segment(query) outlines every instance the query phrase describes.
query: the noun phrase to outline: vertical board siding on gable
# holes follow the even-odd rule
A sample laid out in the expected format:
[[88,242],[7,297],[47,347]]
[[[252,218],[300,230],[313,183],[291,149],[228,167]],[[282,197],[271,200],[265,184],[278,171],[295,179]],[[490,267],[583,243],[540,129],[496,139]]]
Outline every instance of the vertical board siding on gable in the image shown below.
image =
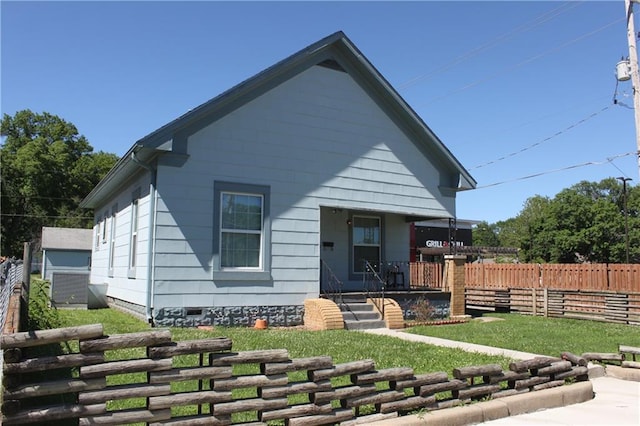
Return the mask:
[[[175,294],[199,294],[206,303],[233,305],[233,299],[244,305],[268,300],[283,301],[282,297],[299,304],[309,295],[316,296],[318,292],[320,237],[320,205],[337,205],[346,209],[387,211],[408,214],[447,216],[453,211],[453,199],[440,202],[440,172],[406,136],[347,74],[321,67],[312,67],[190,136],[188,140],[189,160],[180,168],[160,166],[158,176],[158,187],[161,194],[158,204],[157,258],[166,265],[156,265],[156,307],[175,306]],[[213,185],[215,180],[269,186],[271,190],[272,246],[272,284],[259,286],[248,283],[214,283],[210,276],[212,246],[217,237],[212,235],[213,205]],[[257,299],[249,300],[242,294],[255,292]],[[408,236],[398,237],[398,244],[405,242]],[[225,294],[222,303],[214,294]]]

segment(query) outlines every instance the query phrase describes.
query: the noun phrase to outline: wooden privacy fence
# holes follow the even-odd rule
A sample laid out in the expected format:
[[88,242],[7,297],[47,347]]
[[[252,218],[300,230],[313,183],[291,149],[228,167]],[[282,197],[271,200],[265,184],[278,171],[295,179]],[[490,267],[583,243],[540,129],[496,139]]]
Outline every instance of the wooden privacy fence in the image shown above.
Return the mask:
[[511,288],[540,288],[578,290],[591,290],[640,292],[640,264],[465,264],[465,287],[506,289]]
[[468,309],[479,309],[521,313],[554,317],[564,317],[630,324],[640,324],[640,265],[634,264],[466,264],[465,269],[465,302]]
[[443,289],[443,266],[441,263],[425,262],[410,262],[410,288],[415,289],[421,289],[425,288],[434,289]]
[[465,302],[467,309],[512,312],[552,317],[560,317],[582,319],[634,325],[640,325],[640,293],[603,291],[527,288],[515,288],[499,289],[466,287],[465,292]]
[[[512,363],[506,372],[497,364],[453,369],[453,379],[445,372],[415,374],[412,368],[404,367],[376,370],[374,360],[363,360],[334,365],[331,356],[291,359],[285,349],[231,352],[232,340],[221,338],[173,342],[169,330],[161,330],[105,336],[100,324],[77,327],[2,335],[0,348],[4,349],[2,423],[8,425],[42,422],[64,424],[65,418],[79,425],[145,423],[155,425],[225,425],[249,421],[261,424],[272,421],[284,421],[287,425],[362,424],[423,408],[434,410],[488,398],[495,398],[562,385],[568,380],[588,380],[586,360],[564,353],[562,358],[540,358]],[[45,345],[62,343],[78,350],[52,356],[34,356],[31,352]],[[124,350],[130,355],[133,348],[142,348],[143,356],[124,359],[116,358],[112,352]],[[114,376],[124,375],[127,384],[114,384]],[[130,399],[134,407],[118,408],[117,404]],[[54,371],[62,371],[61,377],[52,379]],[[46,377],[36,374],[47,371]],[[237,417],[243,414],[253,418]]]

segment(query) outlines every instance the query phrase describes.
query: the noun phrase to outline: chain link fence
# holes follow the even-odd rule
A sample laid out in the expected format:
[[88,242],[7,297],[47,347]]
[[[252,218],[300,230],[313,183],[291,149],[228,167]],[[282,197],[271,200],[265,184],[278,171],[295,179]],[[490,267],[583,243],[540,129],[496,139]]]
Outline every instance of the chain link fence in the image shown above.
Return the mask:
[[9,302],[11,296],[17,283],[23,282],[23,261],[12,258],[10,259],[5,259],[0,265],[0,331],[4,329],[8,312]]

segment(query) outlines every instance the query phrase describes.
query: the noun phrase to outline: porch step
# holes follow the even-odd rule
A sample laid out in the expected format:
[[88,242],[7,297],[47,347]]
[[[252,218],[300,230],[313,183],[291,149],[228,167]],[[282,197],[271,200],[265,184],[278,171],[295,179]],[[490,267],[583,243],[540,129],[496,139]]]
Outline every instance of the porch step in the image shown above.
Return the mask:
[[373,305],[365,303],[344,303],[340,305],[346,330],[357,330],[381,328],[385,328],[386,324],[377,311],[375,310]]
[[342,314],[344,321],[351,320],[357,321],[364,320],[380,320],[380,315],[376,312],[368,312],[364,311],[358,312],[351,312],[343,311]]
[[349,321],[345,320],[345,329],[350,330],[366,330],[371,329],[386,328],[386,323],[382,320],[361,320]]
[[362,294],[354,294],[342,293],[341,296],[341,301],[346,304],[366,304],[366,295]]

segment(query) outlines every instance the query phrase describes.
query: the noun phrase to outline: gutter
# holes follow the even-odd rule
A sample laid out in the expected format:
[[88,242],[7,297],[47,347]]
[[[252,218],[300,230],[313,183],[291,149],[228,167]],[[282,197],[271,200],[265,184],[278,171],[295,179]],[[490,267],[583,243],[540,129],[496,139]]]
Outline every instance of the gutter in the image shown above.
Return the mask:
[[155,232],[157,193],[157,169],[149,163],[146,163],[136,157],[136,152],[131,152],[131,159],[137,164],[146,169],[150,172],[150,185],[149,192],[150,196],[149,205],[149,225],[148,248],[147,274],[146,281],[146,304],[145,308],[147,321],[152,326],[154,326],[153,317],[153,298],[155,274]]

